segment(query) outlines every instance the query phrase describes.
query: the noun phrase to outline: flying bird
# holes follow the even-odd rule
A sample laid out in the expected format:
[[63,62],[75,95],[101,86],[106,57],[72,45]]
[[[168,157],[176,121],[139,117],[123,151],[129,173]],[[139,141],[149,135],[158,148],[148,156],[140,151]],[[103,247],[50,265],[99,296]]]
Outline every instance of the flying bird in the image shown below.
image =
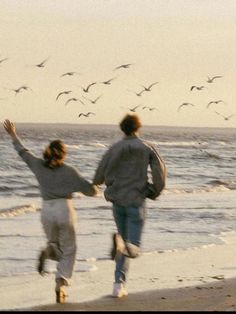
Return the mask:
[[68,76],[72,76],[76,74],[80,74],[77,72],[67,72],[63,74],[59,77]]
[[113,78],[112,78],[108,80],[101,82],[103,84],[107,85],[111,85],[111,82],[117,78],[115,77]]
[[102,95],[99,96],[93,100],[84,96],[82,96],[83,98],[89,101],[93,104],[94,104],[100,99]]
[[81,99],[75,98],[74,97],[69,99],[68,99],[65,104],[66,105],[68,105],[69,102],[74,101],[78,101],[84,105],[83,101],[79,100]]
[[126,90],[133,93],[137,95],[136,96],[140,97],[145,90],[141,90],[140,92],[135,92],[130,90]]
[[32,92],[33,92],[32,88],[31,88],[28,86],[24,85],[20,87],[20,90],[27,90],[25,91],[30,90]]
[[220,113],[215,111],[215,113],[219,115],[225,119],[223,120],[228,120],[232,117],[236,115],[236,114],[232,114],[228,116],[225,116]]
[[129,68],[132,64],[123,64],[119,66],[118,66],[112,70],[114,71],[118,69],[124,68],[125,69]]
[[214,80],[218,78],[222,78],[224,76],[214,76],[210,78],[208,75],[208,78],[207,83],[213,83]]
[[198,90],[201,90],[205,87],[203,86],[191,86],[190,90],[192,91],[194,88]]
[[39,68],[45,67],[45,65],[46,61],[50,58],[48,58],[44,60],[40,63],[33,66],[35,66]]
[[221,102],[223,102],[223,100],[218,100],[216,101],[211,101],[208,103],[206,108],[210,108],[208,107],[212,104],[217,104]]
[[15,96],[22,91],[21,88],[16,88],[18,89],[9,89],[7,90],[11,90],[15,92]]
[[87,87],[82,87],[81,85],[81,89],[82,88],[84,92],[88,93],[90,88],[92,88],[90,87],[94,85],[98,82],[92,82],[94,83],[90,83]]
[[33,91],[31,88],[25,85],[21,86],[19,88],[15,89],[9,89],[15,92],[15,96],[19,93],[23,91],[24,90],[29,90]]
[[138,105],[132,108],[128,108],[130,111],[135,112],[136,112],[136,109],[142,105]]
[[151,91],[152,86],[156,85],[157,84],[159,83],[157,82],[155,82],[151,84],[147,87],[146,87],[142,85],[141,85],[144,89],[144,91]]
[[188,105],[193,106],[194,106],[194,104],[186,102],[184,103],[183,103],[178,107],[177,111],[178,111],[184,106],[190,106]]
[[59,93],[58,94],[56,98],[56,102],[60,96],[64,94],[68,94],[72,92],[71,90],[65,90],[67,91],[63,91]]
[[144,109],[148,109],[150,111],[157,110],[157,108],[155,107],[151,107],[146,106],[142,107],[143,111]]
[[79,117],[83,116],[88,117],[91,115],[95,115],[96,114],[92,112],[88,112],[85,114],[86,113],[81,113],[77,116]]

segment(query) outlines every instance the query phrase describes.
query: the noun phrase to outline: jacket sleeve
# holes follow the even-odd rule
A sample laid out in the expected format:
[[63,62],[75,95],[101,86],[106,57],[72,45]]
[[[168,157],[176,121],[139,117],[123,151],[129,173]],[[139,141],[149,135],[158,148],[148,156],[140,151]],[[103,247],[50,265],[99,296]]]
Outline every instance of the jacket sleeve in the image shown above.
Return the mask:
[[15,137],[13,141],[13,145],[15,149],[18,153],[19,155],[33,172],[34,172],[34,167],[38,162],[39,158],[37,157],[26,148],[25,147],[22,143],[19,137],[17,137],[19,136]]
[[93,183],[95,185],[100,185],[104,183],[105,179],[105,173],[108,163],[108,162],[110,158],[110,148],[103,156],[98,166],[94,176]]
[[147,197],[153,199],[157,198],[165,187],[167,174],[166,166],[163,160],[154,147],[151,147],[150,160],[149,162],[151,170],[152,182],[154,183],[148,183],[148,188],[149,192]]
[[74,185],[75,192],[80,192],[87,196],[94,196],[97,194],[98,190],[98,189],[82,176],[80,174],[77,170],[74,169],[75,181],[75,187]]

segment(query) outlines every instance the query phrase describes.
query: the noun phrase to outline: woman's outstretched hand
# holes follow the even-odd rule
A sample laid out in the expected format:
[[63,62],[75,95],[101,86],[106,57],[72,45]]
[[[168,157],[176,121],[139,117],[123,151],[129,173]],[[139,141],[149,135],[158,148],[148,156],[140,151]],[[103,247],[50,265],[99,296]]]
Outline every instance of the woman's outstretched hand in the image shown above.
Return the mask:
[[16,137],[16,129],[15,124],[10,121],[11,120],[6,119],[3,123],[4,128],[9,135],[13,138]]

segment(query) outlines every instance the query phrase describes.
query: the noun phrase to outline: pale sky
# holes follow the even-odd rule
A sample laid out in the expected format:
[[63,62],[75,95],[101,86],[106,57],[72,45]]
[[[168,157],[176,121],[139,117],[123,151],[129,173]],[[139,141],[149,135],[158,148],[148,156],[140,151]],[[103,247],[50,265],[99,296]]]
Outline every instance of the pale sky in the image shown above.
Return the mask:
[[[117,124],[132,107],[139,106],[136,111],[144,124],[149,125],[229,127],[236,127],[236,115],[228,120],[223,118],[236,113],[236,0],[27,0],[0,0],[0,62],[0,94],[0,120],[8,118],[16,122],[75,123],[100,123]],[[148,91],[144,91],[140,96],[135,95],[154,82],[159,82]],[[96,114],[89,117],[78,117],[79,113],[86,113],[90,111]],[[97,82],[86,93],[81,89],[93,82]],[[121,64],[131,64],[130,68],[113,70]],[[20,86],[29,86],[28,90],[22,90],[18,93],[14,93]],[[204,86],[203,90],[190,90],[191,86]],[[221,76],[211,83],[207,82],[208,77]],[[63,94],[56,100],[57,95],[61,92],[70,90],[70,94]],[[46,59],[45,66],[40,68],[35,66]],[[100,83],[114,77],[110,85]],[[61,75],[68,72],[78,72],[74,75]],[[178,112],[177,108],[184,103],[191,103],[182,107]],[[101,96],[94,104],[89,101]],[[66,102],[72,97],[80,100],[72,101]]]

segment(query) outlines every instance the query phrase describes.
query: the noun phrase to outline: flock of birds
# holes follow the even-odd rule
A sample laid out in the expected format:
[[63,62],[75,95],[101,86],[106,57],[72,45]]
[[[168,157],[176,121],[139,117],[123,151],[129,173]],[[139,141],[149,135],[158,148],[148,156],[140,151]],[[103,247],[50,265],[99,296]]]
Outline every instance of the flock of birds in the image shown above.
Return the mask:
[[[236,116],[236,114],[231,114],[227,116],[223,115],[224,114],[217,112],[219,111],[215,111],[216,114],[222,117],[226,121],[235,116]],[[218,76],[209,77],[208,75],[207,83],[212,83],[217,79],[221,78],[224,76],[216,75]],[[224,102],[221,98],[220,100],[216,100],[208,102],[206,108],[209,108],[211,105],[220,103],[224,103]],[[204,89],[206,87],[203,85],[200,86],[192,85],[190,89],[190,91],[193,91],[194,89],[200,91]],[[189,102],[185,102],[178,106],[177,111],[180,111],[181,108],[185,106],[196,106],[192,103]]]
[[[81,96],[83,99],[76,97],[69,97],[66,101],[64,105],[68,106],[69,103],[74,102],[78,102],[85,106],[87,102],[95,104],[102,98],[102,94],[94,98],[88,96],[91,90],[94,86],[98,84],[109,85],[113,84],[113,81],[117,79],[117,76],[113,76],[113,77],[107,80],[99,82],[92,82],[85,86],[79,86],[86,96],[84,95]],[[135,91],[127,89],[127,91],[132,93],[136,95],[137,97],[141,97],[145,93],[151,92],[155,85],[159,83],[158,81],[145,85],[140,84],[141,88],[139,91]],[[138,109],[151,111],[158,110],[157,108],[139,104],[129,108],[125,108],[132,112],[136,112]],[[15,96],[20,93],[24,91],[33,91],[30,87],[26,85],[22,85],[21,87],[9,89],[15,92]],[[73,91],[71,90],[62,90],[55,96],[55,101],[58,101],[64,95],[71,95]],[[116,67],[112,70],[113,72],[122,69],[129,69],[134,64],[130,63],[122,64]],[[95,116],[97,113],[90,111],[86,112],[82,112],[78,113],[78,117],[86,117]],[[184,102],[178,106],[177,109],[178,113],[183,108],[189,106],[195,107],[194,103],[188,102]],[[49,58],[45,58],[42,62],[32,65],[31,66],[39,68],[44,68]],[[207,83],[210,84],[214,83],[216,79],[220,79],[224,76],[219,75],[211,77],[208,76]],[[69,71],[71,72],[66,72],[60,75],[60,77],[79,75],[81,73],[74,71]],[[226,121],[230,119],[236,115],[236,114],[231,114],[226,116],[219,112],[215,111],[216,114],[222,117]],[[215,104],[224,103],[224,101],[220,99],[221,100],[213,100],[208,102],[206,109]],[[195,90],[200,91],[206,87],[203,85],[199,86],[193,85],[190,88],[190,92]],[[2,58],[0,61],[0,65],[8,60],[8,58]]]

